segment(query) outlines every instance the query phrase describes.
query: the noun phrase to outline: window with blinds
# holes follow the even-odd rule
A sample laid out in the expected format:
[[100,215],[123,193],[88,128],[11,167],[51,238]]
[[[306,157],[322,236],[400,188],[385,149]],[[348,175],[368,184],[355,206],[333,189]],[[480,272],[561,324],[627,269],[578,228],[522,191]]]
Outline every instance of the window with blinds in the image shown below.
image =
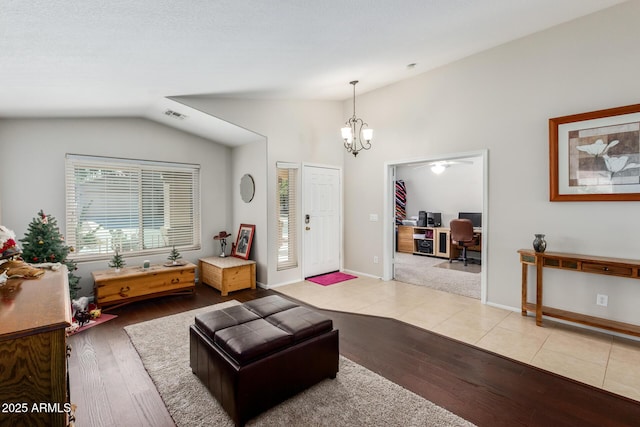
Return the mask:
[[278,253],[277,266],[277,270],[281,270],[298,267],[297,249],[298,245],[297,227],[297,194],[298,166],[294,164],[284,163],[278,162],[277,167],[277,245]]
[[131,255],[162,252],[171,247],[184,250],[200,250],[200,212],[199,165],[74,155],[68,154],[66,158],[66,210],[67,244],[75,248],[74,259],[97,259],[112,255],[117,248],[119,253]]

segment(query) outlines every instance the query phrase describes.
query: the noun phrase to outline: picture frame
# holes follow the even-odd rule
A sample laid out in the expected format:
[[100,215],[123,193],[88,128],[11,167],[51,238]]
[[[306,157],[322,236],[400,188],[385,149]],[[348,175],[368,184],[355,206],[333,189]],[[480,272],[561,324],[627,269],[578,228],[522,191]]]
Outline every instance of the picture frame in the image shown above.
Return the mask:
[[233,256],[239,258],[245,259],[245,260],[249,258],[250,252],[255,231],[255,225],[247,224],[241,224],[238,232],[236,241],[233,248]]
[[625,106],[554,118],[549,119],[549,151],[550,201],[640,201],[640,104]]

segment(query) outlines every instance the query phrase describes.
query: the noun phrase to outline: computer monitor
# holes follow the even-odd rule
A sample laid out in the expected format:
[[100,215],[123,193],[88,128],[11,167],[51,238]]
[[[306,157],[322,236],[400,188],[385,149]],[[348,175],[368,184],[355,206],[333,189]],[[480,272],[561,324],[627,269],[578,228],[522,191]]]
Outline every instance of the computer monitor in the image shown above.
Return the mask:
[[482,213],[476,212],[459,212],[458,217],[460,219],[467,219],[471,220],[472,223],[474,228],[481,228],[482,226]]

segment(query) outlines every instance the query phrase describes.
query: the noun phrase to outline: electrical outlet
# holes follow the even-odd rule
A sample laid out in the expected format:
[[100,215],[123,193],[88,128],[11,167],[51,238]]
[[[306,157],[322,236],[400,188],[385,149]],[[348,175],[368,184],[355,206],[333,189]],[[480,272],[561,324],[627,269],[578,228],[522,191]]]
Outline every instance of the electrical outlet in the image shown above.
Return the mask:
[[378,264],[379,261],[378,256],[374,256],[373,258],[373,262],[374,264]]
[[601,294],[597,294],[597,297],[596,304],[600,306],[605,306],[605,308],[608,304],[608,295]]

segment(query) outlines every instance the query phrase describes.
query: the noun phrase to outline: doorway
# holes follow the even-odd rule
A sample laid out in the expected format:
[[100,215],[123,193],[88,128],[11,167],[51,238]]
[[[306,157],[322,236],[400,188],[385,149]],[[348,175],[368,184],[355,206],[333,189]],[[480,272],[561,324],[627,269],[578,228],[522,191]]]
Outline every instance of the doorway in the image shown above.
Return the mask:
[[[386,185],[384,202],[383,245],[384,256],[383,267],[383,280],[391,280],[396,278],[395,265],[407,261],[407,255],[396,252],[397,237],[396,218],[396,205],[395,201],[396,183],[399,168],[416,168],[433,164],[437,162],[444,162],[453,169],[451,165],[462,164],[469,159],[477,159],[480,165],[477,174],[481,175],[481,197],[476,203],[481,205],[482,219],[482,232],[480,257],[482,266],[480,274],[480,300],[485,304],[487,296],[487,275],[488,269],[487,260],[489,212],[488,207],[488,150],[483,150],[474,152],[457,153],[434,157],[417,158],[408,160],[385,163],[384,167],[385,181]],[[458,210],[451,212],[455,209],[450,207],[449,212],[443,214],[443,222],[442,227],[446,227],[453,215],[458,216]],[[443,259],[438,260],[433,257],[423,257],[418,254],[413,257],[428,259],[425,263],[435,265],[434,260],[444,262],[445,267],[449,260]],[[407,212],[407,217],[419,215],[415,212]],[[425,267],[425,274],[429,274],[428,267]],[[424,208],[431,210],[430,206]],[[433,210],[439,210],[435,206]],[[431,272],[436,273],[432,268]]]
[[340,270],[342,261],[341,256],[342,198],[341,181],[341,170],[335,167],[303,165],[303,274],[305,278]]

